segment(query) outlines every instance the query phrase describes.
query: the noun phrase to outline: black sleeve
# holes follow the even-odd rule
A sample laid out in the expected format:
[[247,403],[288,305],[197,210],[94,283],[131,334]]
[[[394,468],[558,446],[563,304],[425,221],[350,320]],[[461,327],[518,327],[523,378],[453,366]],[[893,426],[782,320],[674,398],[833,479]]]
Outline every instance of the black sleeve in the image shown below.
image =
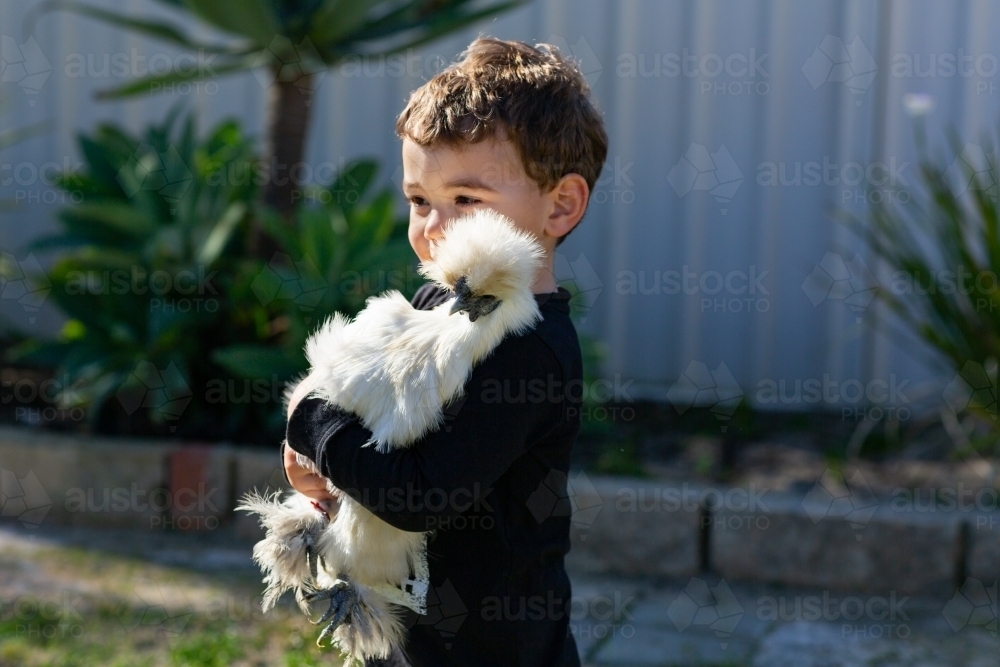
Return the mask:
[[411,302],[415,309],[420,310],[428,310],[454,295],[444,290],[433,283],[426,283],[416,290]]
[[465,395],[445,411],[450,414],[443,427],[423,437],[410,447],[383,453],[365,446],[372,434],[354,416],[315,398],[302,400],[288,422],[287,445],[315,461],[322,473],[338,487],[389,524],[403,530],[424,531],[444,517],[460,514],[489,493],[492,485],[527,448],[559,425],[563,417],[563,379],[554,354],[532,333],[505,339],[488,358],[474,368],[465,387]]

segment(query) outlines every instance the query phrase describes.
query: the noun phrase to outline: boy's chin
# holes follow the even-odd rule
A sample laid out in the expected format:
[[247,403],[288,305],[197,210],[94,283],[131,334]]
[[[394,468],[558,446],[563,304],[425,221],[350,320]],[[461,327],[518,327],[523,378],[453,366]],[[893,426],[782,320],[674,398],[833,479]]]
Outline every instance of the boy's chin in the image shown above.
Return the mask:
[[411,245],[411,247],[420,262],[422,263],[433,262],[433,257],[429,250],[424,250],[416,248]]

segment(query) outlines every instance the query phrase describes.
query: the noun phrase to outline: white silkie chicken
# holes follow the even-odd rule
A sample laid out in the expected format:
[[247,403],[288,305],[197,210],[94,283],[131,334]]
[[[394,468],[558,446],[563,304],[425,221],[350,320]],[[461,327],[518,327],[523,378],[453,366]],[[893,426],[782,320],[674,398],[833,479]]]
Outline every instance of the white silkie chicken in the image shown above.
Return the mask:
[[[373,435],[368,444],[382,451],[407,447],[442,425],[444,405],[459,396],[474,366],[487,356],[506,336],[528,330],[542,318],[531,287],[545,253],[536,239],[493,210],[482,209],[449,223],[442,239],[431,245],[431,261],[420,265],[420,273],[440,286],[455,292],[456,297],[428,311],[417,310],[396,290],[371,298],[352,322],[338,312],[307,340],[306,354],[312,368],[305,380],[309,394],[356,414]],[[328,599],[331,605],[317,623],[328,623],[316,643],[330,636],[345,655],[362,662],[367,658],[385,658],[401,643],[405,629],[392,605],[403,605],[423,615],[428,584],[426,533],[402,531],[384,522],[328,481],[328,487],[339,500],[339,509],[330,511],[295,491],[284,502],[250,493],[238,509],[258,514],[267,536],[254,547],[254,559],[266,574],[262,608],[269,609],[283,592],[294,588],[299,605],[307,614],[309,602]],[[311,462],[299,455],[299,462],[318,472]]]

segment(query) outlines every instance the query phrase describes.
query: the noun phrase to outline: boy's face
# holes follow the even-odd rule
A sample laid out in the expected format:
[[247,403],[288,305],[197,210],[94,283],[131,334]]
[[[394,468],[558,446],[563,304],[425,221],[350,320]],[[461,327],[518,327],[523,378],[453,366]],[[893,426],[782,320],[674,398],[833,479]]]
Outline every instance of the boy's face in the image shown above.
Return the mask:
[[403,174],[403,191],[410,204],[409,241],[421,261],[429,261],[430,241],[443,237],[442,231],[446,222],[483,206],[508,217],[520,228],[533,234],[551,256],[557,237],[550,233],[556,230],[551,222],[557,204],[550,193],[545,193],[526,174],[513,144],[508,140],[488,140],[453,147],[445,145],[422,146],[404,138],[402,150]]

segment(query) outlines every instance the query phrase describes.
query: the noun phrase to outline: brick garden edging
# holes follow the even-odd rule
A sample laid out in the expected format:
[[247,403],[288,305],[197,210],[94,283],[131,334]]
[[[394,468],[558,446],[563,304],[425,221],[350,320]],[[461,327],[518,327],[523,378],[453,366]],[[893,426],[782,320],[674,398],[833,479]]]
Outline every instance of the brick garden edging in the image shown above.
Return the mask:
[[935,595],[951,594],[969,578],[991,583],[1000,579],[1000,512],[964,511],[953,508],[929,512],[912,508],[904,512],[886,504],[856,502],[857,510],[847,497],[828,503],[821,498],[665,481],[652,482],[624,477],[587,477],[582,473],[570,474],[568,484],[578,511],[571,533],[573,546],[567,560],[575,570],[597,573],[648,576],[690,576],[707,569],[731,580],[749,580],[843,590]]
[[251,489],[272,490],[286,488],[277,452],[221,445],[200,446],[156,440],[124,439],[78,436],[0,426],[0,464],[4,499],[1,514],[9,520],[18,518],[29,527],[43,522],[64,525],[162,530],[208,530],[231,525],[239,537],[256,538],[259,534],[255,521],[232,510],[238,498]]
[[[575,571],[638,576],[691,576],[708,568],[727,578],[858,591],[941,594],[956,590],[968,577],[991,583],[1000,577],[1000,512],[898,510],[889,506],[829,499],[724,487],[572,473],[566,481],[570,503],[546,502],[546,488],[533,512],[540,521],[573,505],[572,549],[567,562]],[[261,535],[255,521],[232,508],[246,491],[285,489],[277,452],[221,445],[200,446],[157,441],[76,436],[0,426],[0,516],[29,525],[44,523],[160,530],[202,530],[228,526],[239,539],[256,540]]]

